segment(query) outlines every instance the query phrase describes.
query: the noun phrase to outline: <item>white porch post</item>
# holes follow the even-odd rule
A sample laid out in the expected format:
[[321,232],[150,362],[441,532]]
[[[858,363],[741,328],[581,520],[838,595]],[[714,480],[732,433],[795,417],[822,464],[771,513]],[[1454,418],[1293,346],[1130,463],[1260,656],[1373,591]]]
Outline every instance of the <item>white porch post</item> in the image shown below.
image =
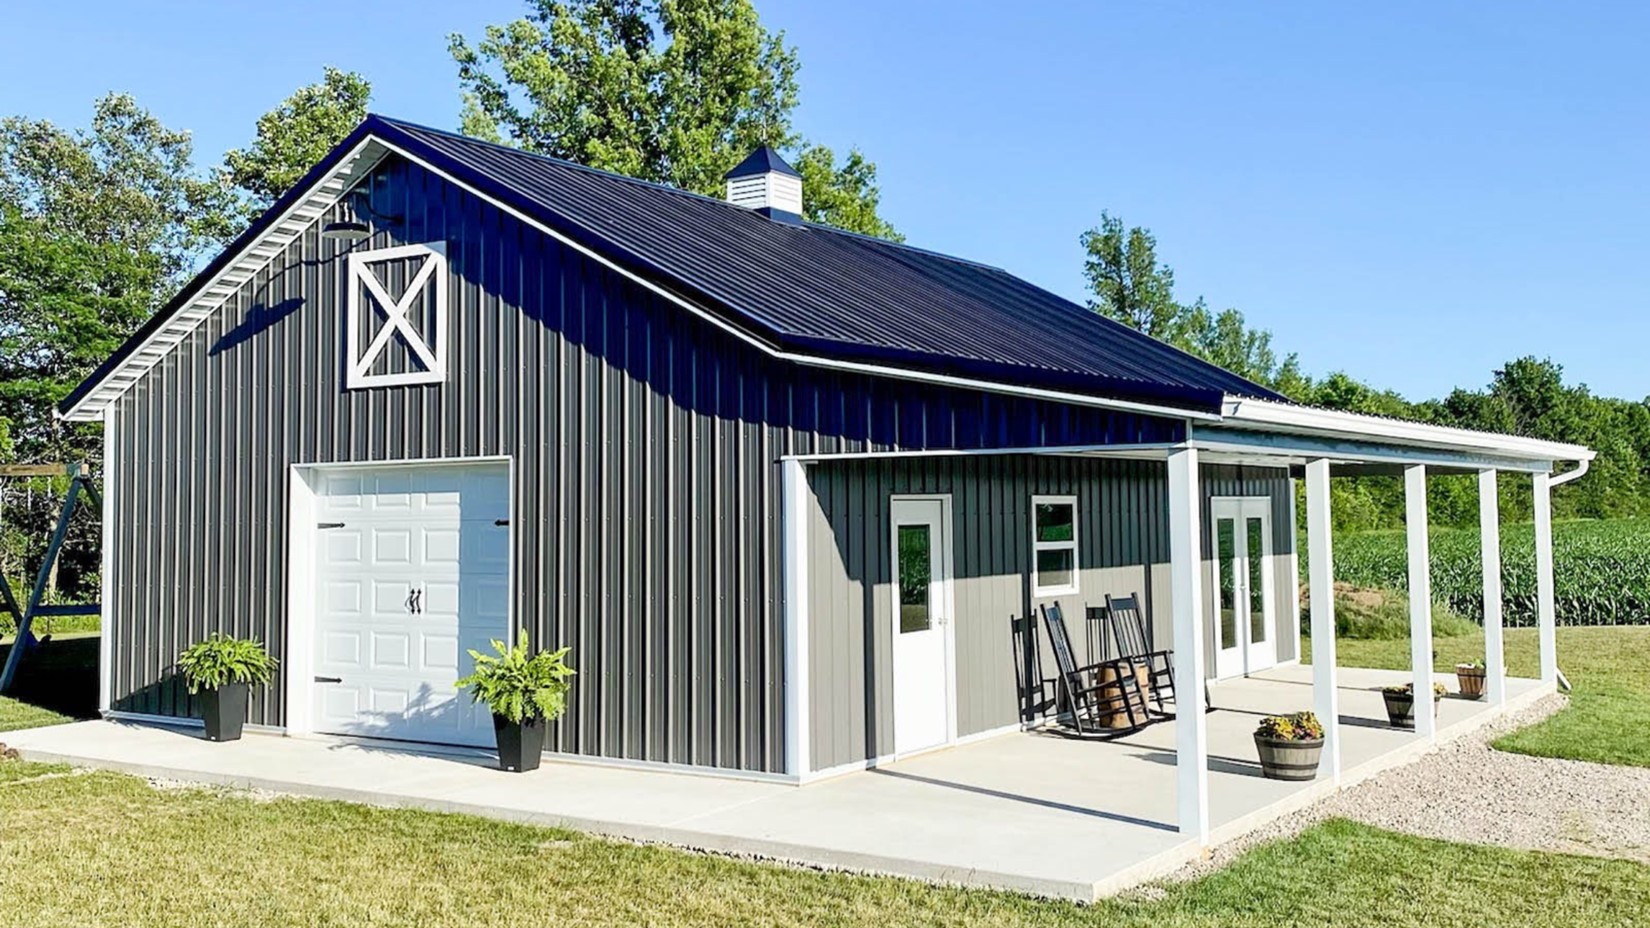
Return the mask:
[[1204,697],[1205,673],[1200,514],[1201,499],[1197,449],[1179,447],[1168,454],[1169,521],[1176,714],[1177,758],[1177,788],[1180,832],[1204,845],[1209,839],[1208,753]]
[[1555,683],[1557,676],[1556,643],[1556,618],[1554,598],[1554,569],[1552,539],[1552,524],[1549,473],[1536,473],[1534,477],[1534,520],[1540,679],[1545,684]]
[[1410,602],[1411,650],[1415,731],[1422,738],[1430,740],[1435,737],[1436,721],[1433,712],[1432,602],[1430,582],[1426,470],[1424,465],[1405,466],[1406,523],[1408,564],[1408,593]]
[[1309,558],[1309,595],[1310,599],[1314,710],[1325,730],[1325,743],[1319,767],[1331,782],[1339,783],[1341,770],[1336,672],[1336,625],[1334,613],[1330,502],[1330,462],[1321,458],[1308,461],[1305,467]]
[[787,772],[793,776],[804,777],[811,772],[810,681],[807,546],[807,482],[802,462],[789,458],[781,463],[782,519],[781,529],[784,626],[784,696]]
[[1485,691],[1490,704],[1499,705],[1505,701],[1505,675],[1503,633],[1503,615],[1497,472],[1493,469],[1480,470],[1478,477],[1483,581],[1483,624],[1485,639]]

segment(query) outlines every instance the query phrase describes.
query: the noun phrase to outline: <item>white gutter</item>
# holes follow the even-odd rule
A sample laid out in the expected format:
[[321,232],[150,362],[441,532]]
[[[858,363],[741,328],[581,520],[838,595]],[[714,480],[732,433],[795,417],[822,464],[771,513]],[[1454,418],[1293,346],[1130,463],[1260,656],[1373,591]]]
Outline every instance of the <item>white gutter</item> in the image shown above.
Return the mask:
[[1314,408],[1270,401],[1228,396],[1224,405],[1226,425],[1234,427],[1261,427],[1272,430],[1345,439],[1390,441],[1412,446],[1504,455],[1535,460],[1565,460],[1585,463],[1595,456],[1595,452],[1585,446],[1385,418],[1377,416]]

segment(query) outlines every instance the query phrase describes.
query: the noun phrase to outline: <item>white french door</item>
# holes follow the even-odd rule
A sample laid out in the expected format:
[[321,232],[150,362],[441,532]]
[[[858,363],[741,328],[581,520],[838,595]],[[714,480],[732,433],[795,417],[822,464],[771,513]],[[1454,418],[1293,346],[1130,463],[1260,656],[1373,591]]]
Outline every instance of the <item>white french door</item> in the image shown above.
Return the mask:
[[952,728],[951,634],[953,614],[950,497],[930,496],[926,497],[894,497],[891,502],[892,653],[895,754],[903,754],[948,742]]
[[1215,565],[1215,677],[1220,678],[1248,674],[1277,664],[1275,591],[1271,567],[1272,542],[1271,501],[1264,497],[1218,497],[1213,499],[1210,526]]

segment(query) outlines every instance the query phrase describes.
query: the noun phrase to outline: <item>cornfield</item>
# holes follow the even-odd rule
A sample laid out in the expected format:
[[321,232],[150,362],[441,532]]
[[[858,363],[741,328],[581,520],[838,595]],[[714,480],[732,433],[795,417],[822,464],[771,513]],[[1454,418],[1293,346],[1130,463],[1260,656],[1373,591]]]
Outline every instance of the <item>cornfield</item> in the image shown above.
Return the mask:
[[[1554,529],[1556,619],[1562,625],[1650,624],[1650,519],[1631,520],[1581,520],[1556,523]],[[1433,529],[1429,539],[1433,596],[1462,614],[1481,622],[1483,601],[1479,532],[1475,529]],[[1402,530],[1351,534],[1334,538],[1335,579],[1361,586],[1403,590],[1407,584],[1406,536]],[[1536,597],[1533,525],[1502,525],[1501,540],[1505,624],[1535,625]]]

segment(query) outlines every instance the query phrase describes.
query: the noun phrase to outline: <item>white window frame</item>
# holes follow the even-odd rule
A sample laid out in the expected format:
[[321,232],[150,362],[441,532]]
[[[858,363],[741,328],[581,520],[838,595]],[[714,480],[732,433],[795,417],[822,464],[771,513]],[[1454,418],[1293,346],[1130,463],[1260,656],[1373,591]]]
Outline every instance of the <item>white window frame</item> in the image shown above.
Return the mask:
[[[444,382],[447,378],[448,354],[448,272],[445,241],[352,252],[347,256],[346,341],[346,387],[351,389]],[[369,265],[376,263],[410,258],[424,259],[411,278],[408,288],[398,299],[392,297]],[[369,373],[372,366],[398,332],[407,349],[423,363],[426,370],[379,374]],[[434,329],[423,336],[413,330],[407,319],[408,310],[426,287],[431,288],[434,302]],[[381,313],[386,321],[370,345],[360,345],[365,313]],[[369,296],[364,306],[360,296],[363,286]]]
[[[1080,557],[1080,528],[1077,495],[1032,495],[1030,514],[1032,597],[1037,598],[1060,595],[1073,595],[1079,593],[1081,568]],[[1072,512],[1072,526],[1073,538],[1069,541],[1046,542],[1038,540],[1037,521],[1037,506],[1046,505],[1070,505]],[[1038,553],[1050,550],[1070,550],[1072,564],[1070,584],[1043,587],[1038,570]]]

